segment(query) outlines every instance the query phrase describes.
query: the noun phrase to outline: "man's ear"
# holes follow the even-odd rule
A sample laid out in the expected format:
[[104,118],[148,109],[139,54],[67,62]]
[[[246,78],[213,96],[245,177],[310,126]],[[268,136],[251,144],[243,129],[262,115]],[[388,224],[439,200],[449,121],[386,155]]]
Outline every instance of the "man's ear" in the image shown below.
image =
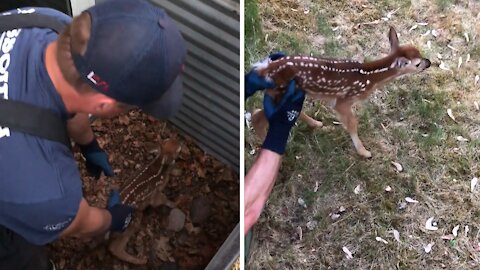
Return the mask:
[[91,104],[93,104],[94,110],[96,112],[102,112],[110,109],[116,105],[117,101],[103,94],[99,93],[92,93],[90,99],[91,97]]
[[70,32],[71,38],[71,43],[72,51],[81,55],[85,54],[87,47],[87,43],[90,37],[91,29],[91,20],[90,16],[87,12],[83,12],[72,20]]

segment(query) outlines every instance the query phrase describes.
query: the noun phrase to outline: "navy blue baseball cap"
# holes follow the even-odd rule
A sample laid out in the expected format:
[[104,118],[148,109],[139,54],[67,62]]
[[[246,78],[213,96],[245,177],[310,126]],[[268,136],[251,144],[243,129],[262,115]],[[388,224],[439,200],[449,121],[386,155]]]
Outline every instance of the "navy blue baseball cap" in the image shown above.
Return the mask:
[[120,102],[137,106],[147,113],[159,119],[166,119],[172,116],[181,105],[183,93],[181,75],[186,54],[186,46],[183,38],[175,24],[165,11],[145,0],[108,0],[83,11],[89,13],[91,20],[90,38],[84,55],[72,53],[75,66],[81,75],[89,85],[98,91]]

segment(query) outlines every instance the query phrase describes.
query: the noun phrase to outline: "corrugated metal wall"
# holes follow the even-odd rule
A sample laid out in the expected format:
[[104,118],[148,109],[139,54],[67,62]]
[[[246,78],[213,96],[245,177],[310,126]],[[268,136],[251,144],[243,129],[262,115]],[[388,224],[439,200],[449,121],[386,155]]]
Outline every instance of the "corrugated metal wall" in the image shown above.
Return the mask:
[[177,116],[171,122],[184,132],[194,138],[203,149],[224,162],[231,165],[238,173],[240,160],[239,133],[239,102],[240,98],[239,91],[240,44],[239,37],[240,33],[239,14],[240,5],[239,0],[175,0],[152,0],[152,2],[164,8],[171,17],[176,21],[188,44],[188,51],[184,81],[185,95],[184,102]]

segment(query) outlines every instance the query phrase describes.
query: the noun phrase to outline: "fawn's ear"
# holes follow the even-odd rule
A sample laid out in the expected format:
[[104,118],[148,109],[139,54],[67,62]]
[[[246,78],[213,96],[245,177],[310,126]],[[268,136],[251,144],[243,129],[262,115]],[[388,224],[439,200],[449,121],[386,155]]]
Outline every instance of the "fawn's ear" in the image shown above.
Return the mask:
[[396,51],[399,47],[399,43],[398,38],[396,31],[393,27],[390,27],[389,36],[389,38],[391,49],[390,51],[391,53]]

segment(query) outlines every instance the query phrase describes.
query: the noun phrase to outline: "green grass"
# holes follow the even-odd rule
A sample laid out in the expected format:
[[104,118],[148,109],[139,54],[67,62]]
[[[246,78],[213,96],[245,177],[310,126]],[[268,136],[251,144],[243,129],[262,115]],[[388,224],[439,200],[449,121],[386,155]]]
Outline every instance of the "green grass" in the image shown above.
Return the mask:
[[[480,102],[480,93],[471,81],[479,69],[473,60],[457,71],[456,66],[458,57],[478,53],[480,41],[472,38],[469,44],[463,43],[463,29],[475,24],[477,14],[465,0],[429,2],[425,0],[415,1],[360,1],[364,6],[346,1],[310,1],[310,14],[291,10],[301,10],[296,1],[261,1],[259,3],[259,16],[264,17],[263,34],[268,37],[265,46],[252,49],[259,59],[271,50],[280,49],[289,52],[322,54],[341,58],[376,59],[388,51],[387,28],[394,24],[400,34],[400,43],[414,44],[435,63],[431,68],[420,74],[406,76],[385,86],[356,109],[359,121],[359,135],[367,149],[372,151],[373,157],[367,160],[360,158],[356,153],[348,133],[340,126],[333,125],[331,121],[337,121],[334,113],[325,105],[307,100],[303,111],[324,123],[324,128],[312,129],[300,122],[292,131],[277,182],[255,232],[259,246],[253,254],[248,269],[477,269],[480,265],[480,254],[471,248],[480,241],[477,233],[480,228],[480,191],[470,192],[470,179],[480,175],[480,119],[472,104],[473,100]],[[422,36],[425,31],[433,29],[450,29],[445,40]],[[460,233],[454,245],[440,238],[449,234],[455,225],[461,225]],[[251,131],[245,130],[246,152],[260,143]],[[424,230],[425,221],[433,215],[438,223],[440,230],[433,232]],[[436,53],[441,53],[453,72],[441,71],[437,65]],[[261,107],[261,94],[246,101],[247,110]],[[399,8],[390,21],[364,25],[361,23],[374,21]],[[419,204],[409,204],[403,209],[398,208],[407,196],[418,200]],[[342,249],[344,245],[354,252],[354,259],[346,260]],[[421,20],[430,24],[409,32],[410,27]],[[394,228],[400,232],[402,243],[396,243],[391,232]],[[431,253],[427,255],[422,247],[431,242],[435,243]],[[453,40],[459,41],[454,45],[459,51],[453,52],[445,46]],[[316,220],[318,225],[311,231],[306,228],[306,222]],[[392,165],[392,161],[402,164],[404,171],[398,173]],[[341,206],[347,210],[333,221],[332,217]],[[452,108],[456,117],[456,122],[447,116],[447,108]],[[307,203],[307,210],[297,204],[300,197]],[[468,138],[469,142],[459,142],[455,139],[458,135]],[[256,156],[246,156],[246,169],[253,160]],[[377,235],[387,240],[387,245],[374,240]],[[463,227],[469,224],[471,232],[465,237]],[[298,239],[297,227],[302,228],[303,239]],[[441,6],[446,18],[435,14]],[[356,186],[362,187],[359,194],[353,193]],[[427,39],[433,43],[430,49],[425,46]],[[451,25],[460,25],[455,31]],[[456,9],[447,8],[455,3]],[[387,186],[391,188],[390,192],[384,191]]]

